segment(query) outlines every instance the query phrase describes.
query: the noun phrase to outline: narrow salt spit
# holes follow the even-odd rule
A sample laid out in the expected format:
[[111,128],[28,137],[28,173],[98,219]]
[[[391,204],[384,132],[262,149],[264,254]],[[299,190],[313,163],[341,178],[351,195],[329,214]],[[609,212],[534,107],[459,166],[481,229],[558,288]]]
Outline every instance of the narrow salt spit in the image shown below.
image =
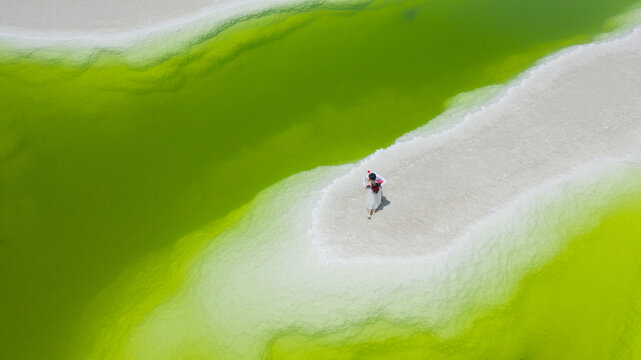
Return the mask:
[[[401,257],[420,256],[444,248],[466,233],[472,226],[508,204],[521,194],[546,182],[559,177],[582,165],[598,159],[624,157],[641,149],[641,76],[641,31],[637,29],[623,39],[579,46],[532,70],[508,90],[498,102],[466,117],[460,124],[437,133],[399,142],[388,149],[379,151],[352,167],[349,172],[328,186],[317,210],[313,230],[319,245],[341,257],[382,256]],[[368,169],[378,171],[390,181],[383,191],[388,202],[371,221],[367,221],[361,179]]]

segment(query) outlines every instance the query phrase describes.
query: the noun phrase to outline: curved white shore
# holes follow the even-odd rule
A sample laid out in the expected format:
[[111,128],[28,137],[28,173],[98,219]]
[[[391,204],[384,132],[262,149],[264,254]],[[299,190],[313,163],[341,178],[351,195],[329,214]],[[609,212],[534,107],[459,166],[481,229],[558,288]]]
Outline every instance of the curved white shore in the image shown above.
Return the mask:
[[3,7],[9,11],[0,12],[0,36],[26,39],[55,40],[90,39],[100,42],[110,39],[114,40],[134,37],[161,30],[176,30],[186,25],[206,19],[220,21],[283,5],[290,5],[303,2],[306,0],[269,0],[265,1],[247,0],[187,0],[178,2],[173,0],[143,1],[132,1],[118,0],[81,2],[65,0],[43,2],[39,0],[5,0]]
[[57,61],[63,59],[68,62],[81,64],[92,61],[97,51],[117,51],[123,61],[132,64],[147,65],[157,59],[171,55],[230,24],[267,13],[309,8],[328,4],[349,7],[367,2],[371,0],[189,0],[177,2],[171,0],[127,2],[123,0],[97,0],[89,3],[64,0],[58,0],[42,3],[35,0],[8,0],[0,14],[0,58],[14,59],[27,56]]
[[[506,207],[519,196],[568,174],[575,169],[603,159],[623,159],[641,150],[641,30],[638,28],[624,38],[575,47],[528,72],[510,88],[499,101],[467,116],[449,129],[401,141],[387,149],[379,151],[352,167],[347,174],[328,186],[316,212],[313,229],[318,243],[340,257],[382,256],[405,257],[425,255],[445,247],[471,230],[475,224]],[[367,220],[361,179],[368,169],[378,171],[390,181],[383,192],[388,202],[371,221]]]

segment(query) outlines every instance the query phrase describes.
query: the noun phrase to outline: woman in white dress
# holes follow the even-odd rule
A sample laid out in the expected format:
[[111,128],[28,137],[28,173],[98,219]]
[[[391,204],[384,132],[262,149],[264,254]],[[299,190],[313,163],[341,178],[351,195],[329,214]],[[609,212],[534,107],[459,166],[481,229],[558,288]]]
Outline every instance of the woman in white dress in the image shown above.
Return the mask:
[[363,185],[366,190],[366,197],[365,202],[368,213],[367,219],[370,219],[376,212],[381,203],[382,197],[382,187],[387,181],[382,177],[373,172],[368,171],[368,173],[363,179]]

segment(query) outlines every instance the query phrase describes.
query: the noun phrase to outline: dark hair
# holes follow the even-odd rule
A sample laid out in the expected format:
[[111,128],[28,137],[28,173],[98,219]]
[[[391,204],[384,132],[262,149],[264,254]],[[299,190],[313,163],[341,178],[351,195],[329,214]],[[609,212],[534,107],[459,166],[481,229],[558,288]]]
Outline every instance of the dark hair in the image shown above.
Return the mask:
[[376,178],[376,174],[372,172],[373,173],[369,173],[369,179],[371,180],[375,180]]

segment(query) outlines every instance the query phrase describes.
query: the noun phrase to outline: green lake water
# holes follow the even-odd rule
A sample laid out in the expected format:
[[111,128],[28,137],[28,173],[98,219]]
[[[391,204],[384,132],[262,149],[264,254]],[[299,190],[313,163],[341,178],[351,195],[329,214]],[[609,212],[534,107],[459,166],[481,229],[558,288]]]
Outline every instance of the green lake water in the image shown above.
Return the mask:
[[[9,47],[3,48],[0,63],[0,285],[4,291],[0,303],[0,351],[6,359],[66,359],[92,300],[125,274],[135,277],[135,268],[146,259],[175,247],[179,239],[221,218],[193,241],[184,238],[180,246],[197,249],[234,220],[233,210],[241,208],[261,190],[293,174],[319,166],[347,163],[393,143],[396,138],[422,125],[443,111],[448,98],[488,85],[505,83],[546,55],[569,45],[584,43],[616,25],[611,19],[630,10],[636,1],[624,0],[427,1],[377,1],[340,6],[319,4],[263,13],[201,36],[185,47],[146,62],[129,62],[125,51],[99,51],[83,62],[48,57]],[[145,286],[166,286],[168,270],[159,265],[157,278]],[[284,340],[278,349],[294,354],[297,347]],[[169,282],[177,288],[182,269]],[[628,235],[626,222],[612,221]],[[181,259],[167,259],[180,269]]]

